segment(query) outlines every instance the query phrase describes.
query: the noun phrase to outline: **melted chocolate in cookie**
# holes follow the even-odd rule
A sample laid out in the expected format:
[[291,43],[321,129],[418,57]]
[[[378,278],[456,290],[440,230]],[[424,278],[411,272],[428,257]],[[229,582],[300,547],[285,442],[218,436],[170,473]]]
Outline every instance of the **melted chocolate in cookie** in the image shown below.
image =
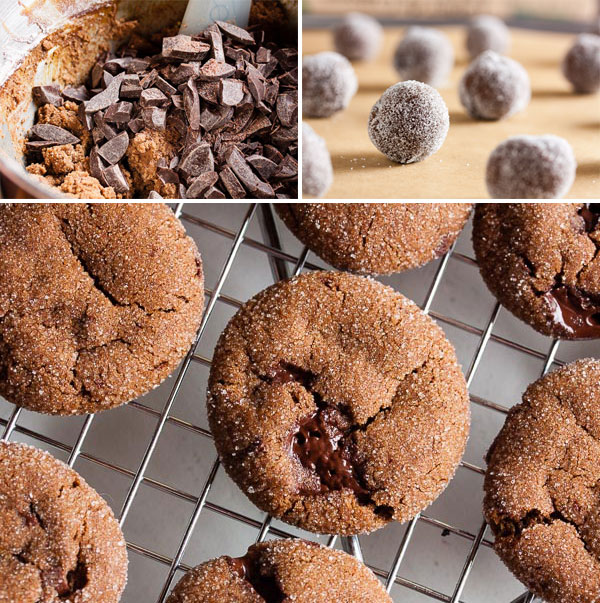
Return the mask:
[[585,225],[586,232],[590,232],[594,230],[600,218],[600,203],[584,203],[582,207],[579,211],[579,215],[583,218]]
[[243,580],[247,581],[258,594],[264,599],[266,603],[281,603],[285,598],[285,594],[275,576],[261,574],[257,555],[247,554],[245,556],[237,558],[231,558],[230,561],[232,568]]
[[576,289],[572,287],[561,285],[550,290],[545,296],[552,308],[553,321],[571,331],[576,338],[600,338],[600,304]]

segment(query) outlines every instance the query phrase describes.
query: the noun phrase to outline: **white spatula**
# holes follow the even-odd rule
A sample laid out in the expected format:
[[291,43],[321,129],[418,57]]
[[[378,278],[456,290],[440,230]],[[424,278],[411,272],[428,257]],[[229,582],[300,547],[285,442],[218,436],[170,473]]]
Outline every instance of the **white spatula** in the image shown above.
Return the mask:
[[189,0],[180,30],[180,34],[193,35],[201,32],[217,20],[234,23],[238,26],[243,28],[247,27],[248,23],[251,5],[252,0]]

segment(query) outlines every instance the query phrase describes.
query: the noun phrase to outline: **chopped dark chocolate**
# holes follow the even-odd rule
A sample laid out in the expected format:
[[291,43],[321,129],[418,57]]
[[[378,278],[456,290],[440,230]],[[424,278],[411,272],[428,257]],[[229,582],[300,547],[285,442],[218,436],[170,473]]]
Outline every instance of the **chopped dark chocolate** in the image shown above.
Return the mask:
[[220,62],[214,59],[209,59],[200,69],[198,78],[202,81],[214,81],[223,78],[231,77],[236,71],[234,67],[228,64]]
[[268,181],[278,168],[277,164],[266,157],[262,155],[256,155],[248,156],[246,159],[248,163],[252,166],[263,179]]
[[83,103],[78,106],[78,117],[80,121],[84,127],[88,132],[91,132],[94,126],[93,114],[86,113],[85,108],[85,104]]
[[217,20],[216,23],[224,34],[225,34],[237,42],[244,44],[254,44],[255,40],[252,34],[241,28],[235,25],[221,21]]
[[218,96],[220,83],[219,81],[203,81],[198,83],[198,92],[201,98],[213,104],[218,104],[219,100]]
[[205,191],[214,185],[218,179],[218,175],[215,171],[204,172],[204,173],[190,181],[190,183],[186,193],[187,199],[200,199]]
[[88,101],[85,102],[85,111],[88,113],[93,113],[102,110],[119,101],[120,87],[125,74],[120,74],[115,76],[106,89],[94,96]]
[[181,158],[179,166],[179,171],[185,174],[186,178],[198,176],[205,172],[214,171],[214,161],[212,151],[208,142],[200,142],[195,145]]
[[243,184],[251,195],[258,198],[274,198],[274,192],[272,188],[269,184],[262,181],[255,175],[241,152],[234,146],[226,156],[226,162]]
[[222,104],[229,106],[235,106],[239,104],[244,97],[244,86],[242,81],[235,79],[223,79],[219,81],[219,99]]
[[92,176],[100,181],[100,183],[106,186],[106,181],[103,173],[106,168],[107,167],[98,153],[98,150],[96,146],[91,148],[89,160],[90,170],[91,177]]
[[67,130],[63,128],[50,124],[35,124],[30,131],[30,139],[55,143],[56,145],[73,144],[79,143],[80,139]]
[[200,101],[198,91],[193,80],[188,80],[183,92],[183,101],[185,113],[191,129],[194,130],[198,130],[201,124],[200,109]]
[[144,129],[145,125],[145,122],[143,118],[138,117],[132,120],[128,123],[128,127],[132,132],[132,133],[136,134],[140,132]]
[[277,170],[271,175],[275,179],[286,179],[296,177],[298,173],[298,164],[296,160],[292,156],[288,154],[284,158],[277,167]]
[[112,187],[117,194],[123,194],[129,192],[129,186],[125,177],[121,169],[118,165],[112,165],[105,169],[102,174],[108,186]]
[[265,47],[262,46],[257,50],[256,55],[256,62],[259,63],[267,63],[270,61],[271,57],[271,50]]
[[68,86],[62,90],[62,95],[65,100],[67,100],[80,103],[89,100],[90,96],[88,91],[84,84],[76,87]]
[[214,186],[212,187],[206,191],[204,199],[226,199],[225,194],[215,187]]
[[59,86],[55,85],[47,85],[45,86],[37,86],[32,89],[32,97],[34,102],[38,107],[46,104],[50,104],[59,107],[63,105],[63,100]]
[[[171,71],[170,75],[170,79],[174,84],[179,85],[186,82],[191,78],[197,78],[200,73],[200,62],[193,62],[191,63],[182,63]],[[172,95],[178,91],[174,87]]]
[[219,173],[219,176],[222,182],[232,199],[240,199],[246,197],[246,191],[237,178],[229,166],[225,166]]
[[120,93],[120,98],[135,99],[139,99],[143,88],[141,87],[139,75],[135,74],[128,74],[124,76],[121,86]]
[[157,88],[147,88],[141,92],[140,101],[140,106],[145,108],[146,107],[159,107],[164,106],[168,103],[168,99],[166,95]]
[[163,199],[163,198],[160,194],[155,191],[151,191],[148,196],[148,199],[156,200],[157,199]]
[[117,164],[125,154],[129,145],[129,136],[127,132],[122,132],[107,142],[98,149],[98,154],[110,165]]
[[133,105],[131,102],[123,101],[108,107],[103,118],[108,122],[119,123],[127,123],[131,118],[133,110]]
[[180,59],[188,61],[201,61],[210,49],[209,45],[200,41],[195,41],[189,36],[181,34],[176,36],[163,38],[162,55],[164,58],[175,59]]
[[224,63],[226,62],[225,57],[221,31],[217,28],[209,30],[209,35],[210,41],[212,48],[212,56],[216,61]]
[[247,62],[248,86],[249,90],[257,103],[261,102],[265,97],[265,81],[263,76],[255,67],[248,63]]
[[231,119],[234,112],[233,107],[223,106],[218,106],[214,108],[207,107],[201,112],[200,123],[201,125],[207,132],[219,127]]
[[171,183],[174,184],[178,184],[180,181],[179,177],[176,171],[165,166],[157,168],[157,173],[159,178],[163,184],[167,184]]
[[298,104],[290,94],[282,94],[277,97],[276,109],[278,118],[284,126],[291,126],[297,123],[298,113]]
[[142,118],[147,128],[158,131],[164,131],[166,127],[167,109],[162,107],[147,107],[142,109]]

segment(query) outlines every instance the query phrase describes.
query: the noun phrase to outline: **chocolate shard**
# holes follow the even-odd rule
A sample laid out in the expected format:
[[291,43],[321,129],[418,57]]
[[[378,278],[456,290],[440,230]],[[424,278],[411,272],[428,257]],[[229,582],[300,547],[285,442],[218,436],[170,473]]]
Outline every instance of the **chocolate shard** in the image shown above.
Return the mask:
[[91,88],[93,89],[98,88],[102,79],[104,71],[103,66],[104,63],[101,61],[97,61],[94,65],[91,72]]
[[276,51],[274,55],[278,60],[281,64],[284,70],[288,70],[297,66],[298,58],[298,51],[293,48],[283,48]]
[[118,165],[112,165],[104,170],[103,171],[103,176],[108,186],[112,187],[117,194],[122,194],[127,193],[130,189],[126,179],[122,171]]
[[276,144],[280,148],[286,148],[298,140],[298,126],[294,125],[293,127],[282,127],[278,128],[272,133],[271,138],[272,142]]
[[261,131],[270,129],[272,124],[270,120],[265,116],[260,114],[255,117],[245,129],[244,132],[248,137],[256,133]]
[[167,109],[163,107],[147,107],[142,109],[142,118],[146,126],[151,129],[158,131],[163,131],[166,129],[167,113]]
[[247,74],[247,80],[248,88],[254,99],[258,103],[264,100],[266,91],[264,78],[260,72],[255,67],[249,63],[246,64]]
[[225,166],[219,173],[219,177],[232,199],[240,199],[246,197],[246,191],[237,178],[229,166]]
[[164,58],[185,60],[190,61],[194,60],[199,61],[203,59],[210,49],[209,45],[200,41],[195,41],[189,36],[181,34],[173,37],[167,37],[163,39],[162,54]]
[[108,86],[115,76],[110,73],[106,71],[103,73],[102,80],[102,84],[104,88],[108,87]]
[[43,149],[61,145],[62,144],[52,141],[31,140],[26,142],[26,149],[30,151],[38,151]]
[[273,173],[272,177],[275,179],[287,179],[296,177],[298,173],[298,164],[296,160],[291,155],[287,154],[277,167],[276,171]]
[[103,69],[113,75],[117,75],[119,72],[124,71],[133,63],[134,57],[127,56],[125,57],[115,58],[111,59],[104,64]]
[[85,102],[85,111],[88,113],[93,113],[102,110],[119,101],[120,87],[125,74],[120,74],[115,76],[106,89],[90,99],[89,101]]
[[30,131],[30,139],[55,143],[57,145],[72,144],[76,144],[80,142],[80,139],[67,130],[63,128],[50,124],[35,124]]
[[201,123],[200,100],[198,91],[193,81],[189,79],[183,91],[183,100],[184,108],[189,125],[192,130],[199,130]]
[[298,81],[298,68],[289,71],[282,75],[279,79],[281,84],[286,86],[297,87]]
[[120,91],[120,98],[136,99],[140,98],[142,90],[139,75],[135,74],[127,74],[123,79]]
[[297,123],[298,117],[298,104],[290,94],[282,94],[277,97],[276,109],[278,118],[284,126],[291,126]]
[[91,132],[94,126],[93,115],[86,113],[85,109],[85,105],[83,103],[78,106],[78,117],[80,121],[84,127],[86,131]]
[[187,190],[185,185],[182,183],[180,183],[177,188],[178,198],[181,199],[185,199],[187,198],[186,193]]
[[271,177],[276,171],[278,167],[277,163],[273,161],[262,155],[255,154],[257,155],[248,156],[246,160],[257,172],[263,179],[268,181]]
[[107,167],[102,159],[98,153],[98,148],[95,146],[91,148],[89,159],[90,173],[94,178],[98,179],[103,186],[107,186],[105,178],[103,173],[106,168]]
[[201,112],[200,122],[201,126],[208,132],[217,128],[229,121],[233,115],[234,111],[233,107],[223,106],[218,106],[213,109],[207,107]]
[[[200,73],[201,65],[197,62],[193,62],[191,63],[183,63],[171,71],[170,78],[174,84],[179,85],[192,78],[198,78]],[[172,95],[178,91],[174,87]],[[164,79],[165,83],[167,83]]]
[[[198,92],[201,98],[213,104],[218,104],[219,100],[218,96],[219,92],[220,82],[208,81],[203,81],[198,83]],[[220,80],[223,81],[228,81],[226,80]]]
[[166,95],[157,88],[148,88],[142,91],[140,97],[140,106],[145,108],[146,107],[159,107],[164,106],[168,103],[168,99]]
[[38,107],[46,104],[50,104],[59,107],[63,105],[63,99],[61,96],[60,88],[55,85],[47,85],[43,86],[37,86],[32,88],[32,97],[34,102]]
[[159,178],[163,184],[179,184],[180,180],[178,174],[173,170],[165,166],[166,167],[159,167],[157,170],[157,174]]
[[247,44],[251,45],[255,43],[255,40],[252,34],[245,30],[235,25],[228,23],[222,21],[216,20],[216,23],[222,32],[233,40],[242,44]]
[[210,171],[202,174],[191,181],[187,190],[186,195],[188,199],[198,199],[202,198],[204,192],[215,184],[218,179],[218,174],[214,171]]
[[236,147],[232,147],[226,156],[226,160],[227,164],[233,171],[243,184],[251,195],[257,198],[273,198],[275,195],[272,187],[268,184],[260,180],[254,173],[245,159],[242,153]]
[[166,95],[169,97],[174,95],[177,93],[177,89],[162,77],[158,76],[155,82],[155,86]]
[[179,171],[184,173],[186,178],[195,177],[205,172],[214,171],[214,160],[211,148],[209,142],[200,142],[191,147],[180,160]]
[[131,102],[123,101],[109,106],[105,113],[104,117],[106,121],[116,123],[127,123],[131,118],[133,110],[133,105]]
[[98,154],[110,165],[115,165],[120,161],[127,151],[129,144],[129,136],[127,132],[123,132],[107,142],[98,149]]
[[126,71],[129,74],[137,74],[141,73],[145,71],[149,68],[151,63],[149,59],[133,57],[129,65],[127,66]]
[[242,81],[235,79],[223,79],[219,81],[219,98],[221,103],[228,106],[236,106],[241,102],[244,96],[244,86]]
[[151,191],[148,196],[148,199],[163,199],[163,198],[160,194],[155,191]]
[[209,37],[212,48],[212,56],[216,61],[220,62],[225,63],[225,57],[222,38],[222,34],[218,28],[209,30]]
[[102,129],[97,127],[95,127],[92,131],[92,137],[94,144],[98,144],[105,140],[106,138]]
[[145,122],[143,118],[139,117],[130,121],[127,126],[131,131],[132,133],[136,134],[140,132],[144,129],[145,125]]
[[274,163],[279,164],[283,160],[283,156],[277,148],[271,145],[265,145],[263,150],[265,157],[273,161]]
[[259,63],[268,63],[271,59],[271,50],[265,47],[261,46],[262,47],[259,47],[256,53],[256,62]]
[[209,59],[200,69],[198,78],[202,81],[214,81],[222,78],[226,78],[232,76],[236,70],[233,66],[226,63],[220,62],[214,59]]
[[159,75],[155,68],[141,79],[140,84],[143,89],[149,88],[149,87],[153,86],[159,76]]
[[224,194],[220,190],[213,186],[206,191],[204,197],[206,199],[224,199],[226,198]]
[[62,95],[66,101],[67,100],[80,103],[89,100],[90,97],[87,88],[82,85],[77,87],[69,86],[62,90]]

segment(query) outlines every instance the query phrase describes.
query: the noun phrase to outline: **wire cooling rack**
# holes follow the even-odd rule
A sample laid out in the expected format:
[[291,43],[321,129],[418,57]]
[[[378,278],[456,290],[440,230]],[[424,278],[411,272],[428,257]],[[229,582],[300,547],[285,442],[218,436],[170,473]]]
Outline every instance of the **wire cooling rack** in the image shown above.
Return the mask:
[[[486,291],[480,280],[468,241],[468,229],[444,257],[422,269],[383,280],[418,302],[444,328],[458,350],[469,388],[473,412],[472,437],[476,451],[466,454],[452,483],[436,503],[405,525],[393,524],[369,536],[346,538],[314,536],[272,519],[256,510],[229,481],[220,467],[203,412],[206,376],[215,340],[228,319],[249,296],[238,292],[255,292],[281,278],[324,267],[321,261],[295,241],[274,215],[270,204],[180,204],[173,207],[202,252],[206,277],[206,308],[196,339],[175,375],[152,393],[119,409],[81,418],[52,418],[22,410],[0,400],[0,437],[24,441],[51,451],[76,469],[110,502],[124,531],[130,556],[130,576],[123,603],[163,602],[182,573],[205,559],[223,554],[241,555],[252,542],[269,538],[301,536],[344,549],[369,564],[396,601],[531,603],[534,599],[506,571],[490,549],[493,540],[481,516],[479,500],[469,502],[481,488],[484,471],[481,456],[499,428],[510,405],[520,400],[513,391],[500,395],[503,376],[494,383],[494,375],[505,371],[507,377],[526,365],[533,367],[527,377],[529,381],[572,358],[600,350],[565,345],[565,360],[556,359],[560,343],[537,335],[510,317]],[[473,475],[477,481],[470,491],[462,485]],[[461,512],[468,508],[455,522],[451,513]],[[474,289],[462,282],[475,282]],[[114,452],[123,449],[122,459]]]

